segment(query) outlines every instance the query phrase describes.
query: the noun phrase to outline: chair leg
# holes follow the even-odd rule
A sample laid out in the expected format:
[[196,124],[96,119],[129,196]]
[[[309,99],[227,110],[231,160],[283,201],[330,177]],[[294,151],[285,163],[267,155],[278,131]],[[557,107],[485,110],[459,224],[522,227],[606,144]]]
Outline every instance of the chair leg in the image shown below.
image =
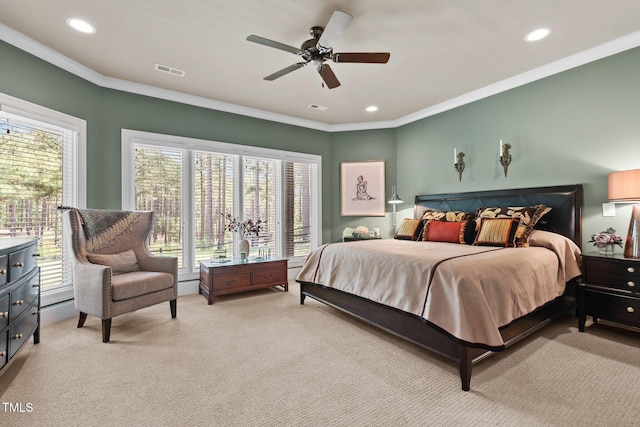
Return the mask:
[[172,318],[176,318],[177,316],[177,299],[174,299],[169,301],[170,305],[171,315]]
[[79,328],[83,327],[87,317],[87,313],[80,312],[79,314],[79,318],[77,328]]
[[102,319],[102,329],[103,343],[108,343],[110,339],[110,337],[111,323],[112,319]]

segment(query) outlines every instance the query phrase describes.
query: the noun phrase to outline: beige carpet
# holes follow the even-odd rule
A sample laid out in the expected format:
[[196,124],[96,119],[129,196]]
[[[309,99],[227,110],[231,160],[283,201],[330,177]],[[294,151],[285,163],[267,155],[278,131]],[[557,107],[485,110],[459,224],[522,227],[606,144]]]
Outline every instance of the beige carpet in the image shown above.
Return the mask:
[[[521,344],[474,367],[470,392],[462,392],[456,366],[309,298],[303,306],[299,305],[299,287],[293,283],[290,292],[266,290],[220,298],[210,307],[202,296],[194,295],[178,298],[178,318],[172,321],[167,303],[114,319],[110,344],[101,343],[100,320],[90,317],[83,329],[76,329],[76,318],[42,328],[40,345],[29,344],[0,378],[0,425],[5,426],[312,426],[495,426],[625,426],[640,425],[640,333],[599,325],[590,326],[584,334],[578,333],[574,318],[561,319]],[[7,413],[7,403],[31,404],[32,412]]]

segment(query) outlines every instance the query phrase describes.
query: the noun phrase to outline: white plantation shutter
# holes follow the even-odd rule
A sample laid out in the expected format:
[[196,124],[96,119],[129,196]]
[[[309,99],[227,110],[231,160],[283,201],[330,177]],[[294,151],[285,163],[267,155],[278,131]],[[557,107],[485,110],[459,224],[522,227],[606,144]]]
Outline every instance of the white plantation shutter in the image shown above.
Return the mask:
[[242,211],[241,221],[250,219],[255,222],[259,219],[265,222],[264,229],[258,236],[252,235],[248,237],[250,244],[250,255],[259,255],[259,249],[266,249],[271,255],[280,255],[278,251],[280,240],[280,230],[278,202],[280,198],[280,184],[277,178],[278,162],[273,159],[243,156],[242,198]]
[[[170,234],[166,234],[167,228],[158,229],[159,242],[150,244],[153,251],[162,247],[163,253],[181,257],[180,280],[197,279],[200,261],[211,259],[215,249],[225,249],[227,258],[238,255],[239,235],[226,230],[223,214],[228,213],[243,220],[265,220],[265,229],[257,236],[249,236],[251,247],[249,257],[256,257],[263,254],[290,258],[290,266],[299,266],[302,259],[321,242],[320,156],[253,147],[127,130],[123,130],[123,201],[122,206],[156,210],[155,206],[176,206],[182,203],[182,210],[173,212]],[[180,221],[183,225],[178,236],[176,226]],[[154,203],[148,201],[164,199],[164,203]],[[180,250],[182,255],[167,251]],[[299,258],[292,263],[292,258]]]
[[134,206],[136,210],[154,211],[155,215],[155,224],[149,238],[149,248],[152,254],[177,257],[179,269],[184,267],[183,240],[184,242],[183,223],[183,191],[185,184],[185,170],[184,166],[185,150],[149,146],[138,144],[135,148],[135,202]]
[[62,215],[56,208],[61,205],[78,207],[78,131],[3,111],[0,111],[0,237],[38,237],[38,261],[41,271],[42,306],[72,298],[71,254],[63,250]]
[[233,213],[234,202],[235,156],[198,151],[194,154],[194,214],[193,219],[194,227],[193,231],[195,246],[195,270],[199,268],[198,262],[212,258],[213,249],[224,249],[230,258],[233,253],[233,234],[226,230],[224,214],[228,212]]
[[316,246],[312,244],[315,219],[318,214],[314,201],[317,191],[317,164],[304,162],[285,162],[284,169],[284,177],[285,206],[284,225],[285,239],[284,252],[286,257],[304,257]]

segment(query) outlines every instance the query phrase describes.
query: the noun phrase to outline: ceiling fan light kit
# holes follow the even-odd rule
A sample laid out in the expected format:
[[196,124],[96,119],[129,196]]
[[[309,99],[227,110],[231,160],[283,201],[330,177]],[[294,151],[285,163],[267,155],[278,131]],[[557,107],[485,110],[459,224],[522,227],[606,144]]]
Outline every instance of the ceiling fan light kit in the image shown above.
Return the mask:
[[282,50],[301,56],[304,61],[293,64],[265,77],[264,80],[272,81],[298,69],[302,68],[311,63],[315,66],[324,83],[330,90],[341,85],[332,69],[325,61],[330,60],[336,63],[387,63],[391,54],[387,52],[356,52],[334,53],[332,46],[353,19],[352,15],[339,11],[334,11],[326,27],[314,26],[310,28],[311,39],[306,40],[299,49],[291,46],[255,35],[248,36],[247,40],[256,43]]

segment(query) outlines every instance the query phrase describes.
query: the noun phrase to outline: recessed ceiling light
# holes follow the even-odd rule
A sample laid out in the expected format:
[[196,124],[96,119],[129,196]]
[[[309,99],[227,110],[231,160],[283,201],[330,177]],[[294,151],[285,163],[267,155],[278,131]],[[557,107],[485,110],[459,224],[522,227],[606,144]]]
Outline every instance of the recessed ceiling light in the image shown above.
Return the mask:
[[534,42],[543,39],[549,35],[551,31],[549,28],[541,28],[533,31],[529,33],[525,36],[525,41],[530,42]]
[[96,28],[86,21],[82,19],[76,18],[70,18],[66,21],[69,26],[78,31],[84,33],[88,34],[92,34],[96,32]]
[[369,112],[374,112],[378,110],[378,108],[379,107],[371,105],[373,106],[370,106],[366,107],[366,111]]

